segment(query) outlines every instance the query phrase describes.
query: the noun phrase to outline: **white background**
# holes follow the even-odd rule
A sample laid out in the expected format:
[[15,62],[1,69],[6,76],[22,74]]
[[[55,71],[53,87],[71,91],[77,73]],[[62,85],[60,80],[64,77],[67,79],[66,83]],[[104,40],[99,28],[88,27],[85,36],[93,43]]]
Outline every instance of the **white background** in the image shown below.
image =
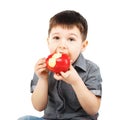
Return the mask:
[[100,115],[99,120],[119,120],[120,95],[119,93],[120,89],[120,81],[119,77],[120,59],[119,55],[120,47],[119,43],[120,39],[120,17],[119,10],[120,12],[119,4],[119,0],[82,0],[66,0],[62,1],[54,0],[43,0],[45,1],[37,0],[1,0],[0,3],[0,113],[0,117],[4,120],[17,120],[18,117],[29,114],[38,116],[43,114],[43,112],[40,113],[35,110],[34,109],[31,104],[30,84],[30,80],[32,79],[34,71],[34,66],[37,61],[40,57],[45,57],[49,54],[46,42],[48,26],[49,18],[56,13],[62,10],[70,9],[78,11],[87,19],[89,27],[88,38],[89,44],[84,54],[87,58],[93,61],[99,65],[101,69],[101,73],[103,80],[103,92],[102,101],[100,109]]

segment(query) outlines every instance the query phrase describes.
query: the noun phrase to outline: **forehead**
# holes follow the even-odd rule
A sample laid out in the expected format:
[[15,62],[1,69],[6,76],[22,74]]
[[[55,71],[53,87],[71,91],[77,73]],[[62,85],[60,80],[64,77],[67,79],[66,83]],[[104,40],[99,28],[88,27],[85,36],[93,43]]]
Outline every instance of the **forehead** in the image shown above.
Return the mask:
[[75,26],[68,26],[70,27],[66,26],[56,25],[58,26],[54,26],[51,30],[50,34],[53,33],[62,33],[66,32],[73,33],[80,34],[80,33],[79,29]]

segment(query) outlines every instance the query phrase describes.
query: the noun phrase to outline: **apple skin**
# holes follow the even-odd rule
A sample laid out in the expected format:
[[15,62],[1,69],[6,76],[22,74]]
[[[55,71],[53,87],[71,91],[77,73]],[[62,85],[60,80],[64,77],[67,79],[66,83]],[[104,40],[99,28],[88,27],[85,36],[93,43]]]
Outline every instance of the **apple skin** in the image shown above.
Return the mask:
[[61,57],[55,58],[56,60],[55,66],[53,67],[52,68],[49,64],[49,59],[52,58],[55,53],[54,53],[52,54],[51,54],[47,57],[46,62],[47,68],[51,71],[55,73],[58,73],[58,75],[61,71],[64,72],[68,71],[70,66],[70,57],[68,55],[63,53],[64,54],[60,53],[62,54]]

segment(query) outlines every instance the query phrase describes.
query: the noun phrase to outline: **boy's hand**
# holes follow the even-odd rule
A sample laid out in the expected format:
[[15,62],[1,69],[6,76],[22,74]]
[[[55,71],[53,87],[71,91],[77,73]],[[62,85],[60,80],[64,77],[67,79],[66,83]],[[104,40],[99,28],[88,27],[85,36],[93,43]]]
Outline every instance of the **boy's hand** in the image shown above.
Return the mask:
[[76,81],[80,79],[80,77],[77,72],[72,65],[71,65],[69,70],[66,72],[60,72],[60,74],[54,74],[54,78],[57,80],[62,80],[69,84],[73,85],[73,83],[74,85]]
[[44,58],[40,58],[42,59],[39,59],[35,66],[35,70],[34,68],[36,75],[39,77],[37,78],[47,79],[48,77],[48,71],[46,67],[46,63],[45,60],[47,59]]

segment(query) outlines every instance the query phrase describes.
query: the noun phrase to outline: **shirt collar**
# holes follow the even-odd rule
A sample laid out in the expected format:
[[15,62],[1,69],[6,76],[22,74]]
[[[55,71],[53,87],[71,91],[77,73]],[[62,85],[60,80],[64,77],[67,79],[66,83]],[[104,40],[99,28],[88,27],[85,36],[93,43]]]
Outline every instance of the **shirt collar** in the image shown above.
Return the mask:
[[82,52],[78,57],[78,58],[73,65],[75,67],[77,67],[85,71],[87,70],[86,60],[85,59],[83,55],[82,56]]

